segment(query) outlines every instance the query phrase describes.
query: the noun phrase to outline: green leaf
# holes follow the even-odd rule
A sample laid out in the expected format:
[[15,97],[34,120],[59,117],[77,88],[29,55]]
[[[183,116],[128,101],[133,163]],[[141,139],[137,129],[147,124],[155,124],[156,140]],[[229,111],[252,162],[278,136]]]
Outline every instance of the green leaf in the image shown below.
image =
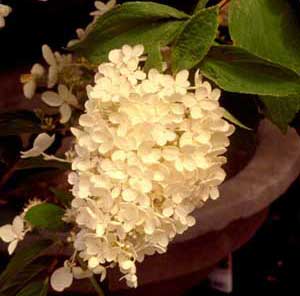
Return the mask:
[[251,129],[247,127],[247,126],[243,124],[235,117],[229,112],[228,111],[224,109],[224,118],[235,125],[247,130],[251,130]]
[[34,260],[43,255],[44,255],[46,250],[51,246],[52,242],[51,240],[40,240],[35,242],[31,242],[30,246],[24,248],[19,250],[10,260],[9,263],[6,268],[2,273],[0,276],[0,287],[2,287],[12,278],[14,278],[17,273],[22,271],[27,266],[33,262]]
[[300,45],[299,22],[296,15],[297,11],[290,6],[289,1],[285,0],[232,0],[230,5],[229,22],[230,33],[235,45],[239,46],[258,56],[293,70],[300,73]]
[[159,44],[156,45],[158,46],[154,46],[150,49],[148,57],[145,64],[144,69],[145,71],[149,71],[152,68],[154,68],[162,72],[163,60]]
[[209,1],[210,0],[199,0],[194,10],[194,14],[198,12],[199,10],[204,9]]
[[16,169],[17,170],[35,169],[42,168],[54,168],[62,170],[70,170],[71,168],[70,164],[65,162],[61,162],[56,160],[44,160],[43,157],[35,157],[31,158],[19,159]]
[[50,230],[58,230],[63,228],[65,223],[61,220],[64,214],[64,210],[61,208],[53,204],[47,203],[43,203],[29,209],[26,214],[25,218],[29,223],[35,227],[42,228]]
[[286,96],[300,94],[300,77],[291,71],[270,63],[255,56],[242,49],[231,46],[214,46],[200,65],[201,72],[208,78],[214,82],[223,89],[230,92],[252,94],[259,95]]
[[292,122],[296,115],[300,110],[300,95],[298,96],[283,97],[261,96],[260,98],[266,106],[267,110],[266,115],[282,132],[287,133],[288,125]]
[[42,132],[42,129],[40,125],[41,124],[40,120],[36,117],[34,113],[29,111],[18,111],[14,112],[0,112],[0,136],[18,135],[24,133],[38,133]]
[[46,296],[48,291],[48,280],[44,280],[46,281],[38,281],[30,283],[19,292],[16,296]]
[[56,188],[51,187],[50,190],[63,205],[67,207],[70,206],[72,199],[74,198],[71,192],[67,192],[60,190]]
[[173,46],[172,51],[172,64],[174,72],[184,69],[189,69],[193,67],[201,61],[205,56],[208,52],[213,43],[217,33],[218,21],[217,19],[219,8],[216,6],[214,7],[199,11],[197,14],[193,15],[189,21],[187,21],[186,25],[177,38]]
[[83,41],[70,48],[94,63],[99,63],[107,60],[108,52],[113,49],[118,48],[125,44],[133,45],[142,44],[145,46],[145,52],[150,53],[159,45],[164,46],[170,43],[175,37],[189,16],[184,13],[166,5],[150,2],[129,2],[122,5],[118,6],[105,14],[97,20],[90,32]]

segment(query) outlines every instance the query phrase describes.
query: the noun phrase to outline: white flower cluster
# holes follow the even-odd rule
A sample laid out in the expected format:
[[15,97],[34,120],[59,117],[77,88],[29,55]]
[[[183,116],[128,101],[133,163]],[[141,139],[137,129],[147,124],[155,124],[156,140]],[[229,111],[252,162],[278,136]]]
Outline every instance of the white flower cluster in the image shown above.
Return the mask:
[[[31,99],[35,94],[38,87],[45,84],[49,90],[51,89],[59,83],[59,77],[64,69],[72,64],[72,55],[70,54],[65,55],[58,52],[53,52],[48,45],[42,45],[42,53],[45,60],[49,67],[47,71],[45,69],[41,64],[34,64],[29,74],[22,75],[23,91],[26,98]],[[46,91],[42,94],[41,98],[44,103],[51,107],[58,107],[61,118],[59,123],[65,124],[70,120],[72,113],[72,109],[79,108],[79,104],[78,100],[65,84],[59,84],[57,88],[57,92],[53,91]]]
[[145,255],[166,252],[169,243],[177,234],[181,234],[196,223],[191,212],[210,198],[215,199],[219,196],[218,185],[223,182],[225,175],[222,165],[227,161],[223,155],[229,143],[229,137],[235,128],[222,118],[224,113],[218,102],[221,92],[202,80],[197,72],[195,76],[195,86],[190,86],[188,70],[181,71],[175,77],[151,69],[147,74],[140,69],[144,47],[140,45],[132,47],[125,45],[120,49],[112,50],[109,54],[109,62],[100,65],[99,70],[95,77],[95,85],[87,87],[89,99],[85,106],[86,110],[79,120],[80,128],[71,128],[76,138],[75,156],[72,162],[73,171],[69,176],[69,181],[73,186],[72,215],[80,230],[74,238],[74,246],[82,260],[86,262],[89,270],[105,278],[106,268],[118,265],[129,287],[137,287],[136,262],[142,262]]
[[6,17],[10,14],[12,10],[11,7],[8,6],[3,4],[0,4],[0,28],[6,27],[5,26],[5,17]]

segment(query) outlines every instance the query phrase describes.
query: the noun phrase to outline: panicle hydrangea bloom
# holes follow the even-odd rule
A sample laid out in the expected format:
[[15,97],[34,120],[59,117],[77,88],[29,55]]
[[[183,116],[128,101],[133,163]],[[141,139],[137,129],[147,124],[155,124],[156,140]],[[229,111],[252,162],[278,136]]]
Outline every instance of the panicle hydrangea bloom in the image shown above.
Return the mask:
[[71,106],[74,108],[78,108],[79,104],[78,100],[74,94],[64,85],[59,83],[58,88],[58,92],[51,91],[47,91],[42,94],[41,98],[43,102],[52,107],[59,107],[59,111],[61,116],[60,123],[64,124],[70,120],[72,114],[72,110]]
[[80,116],[78,128],[71,128],[76,138],[75,156],[72,162],[73,171],[69,176],[69,181],[73,186],[72,192],[74,196],[71,209],[68,214],[68,221],[72,216],[79,229],[73,240],[75,249],[91,271],[104,277],[106,268],[118,265],[129,287],[137,287],[136,262],[142,262],[145,255],[166,252],[168,245],[177,234],[181,234],[196,223],[192,214],[195,208],[200,206],[210,198],[215,200],[219,195],[218,186],[224,181],[225,173],[221,166],[227,161],[223,155],[229,143],[229,136],[234,132],[234,127],[223,119],[224,110],[219,106],[220,90],[215,89],[196,72],[195,79],[195,86],[191,86],[189,80],[190,73],[184,69],[174,76],[151,69],[147,74],[141,70],[141,61],[145,61],[142,44],[132,47],[125,45],[120,49],[112,50],[109,54],[109,62],[100,65],[95,78],[95,84],[87,88],[89,98],[85,105],[85,113]]
[[0,28],[6,27],[5,26],[5,17],[6,17],[10,14],[12,10],[11,7],[3,4],[0,4]]

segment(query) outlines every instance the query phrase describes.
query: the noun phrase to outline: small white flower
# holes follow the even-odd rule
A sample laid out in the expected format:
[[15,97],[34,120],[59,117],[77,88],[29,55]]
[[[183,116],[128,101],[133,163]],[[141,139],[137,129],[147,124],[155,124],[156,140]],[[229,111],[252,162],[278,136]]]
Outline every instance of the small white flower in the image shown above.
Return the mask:
[[34,141],[33,146],[30,150],[21,152],[21,157],[23,158],[36,157],[40,155],[52,145],[55,140],[55,135],[49,136],[48,134],[44,133],[40,134],[39,134]]
[[73,281],[73,275],[70,267],[66,266],[64,266],[54,271],[54,272],[51,277],[50,282],[52,288],[56,291],[61,292],[68,288],[72,285]]
[[42,48],[42,53],[45,60],[49,66],[48,75],[48,88],[52,88],[53,87],[57,84],[59,76],[64,67],[72,62],[72,56],[71,54],[65,55],[63,55],[57,52],[53,52],[49,46],[47,45],[43,45]]
[[110,0],[106,3],[105,3],[101,1],[95,1],[95,3],[94,4],[97,10],[91,13],[92,16],[97,17],[98,17],[104,14],[108,11],[115,7],[116,5],[116,0]]
[[115,49],[111,51],[110,52],[108,56],[110,62],[114,64],[116,66],[121,69],[121,74],[125,75],[129,71],[133,71],[137,70],[140,59],[140,58],[144,52],[144,46],[142,45],[137,45],[133,47],[132,47],[128,45],[124,45],[121,49]]
[[161,76],[161,84],[163,88],[160,92],[162,96],[173,96],[171,95],[176,94],[185,95],[186,94],[189,86],[190,86],[190,82],[188,80],[189,72],[186,70],[182,70],[176,74],[175,78],[170,75],[165,75]]
[[92,276],[92,272],[89,270],[84,270],[80,267],[75,265],[75,263],[70,262],[66,260],[63,267],[61,267],[54,271],[51,277],[50,282],[52,288],[56,291],[61,292],[68,288],[72,285],[73,281],[73,279],[77,279],[79,280],[88,278]]
[[4,242],[9,243],[8,248],[8,253],[11,255],[15,250],[19,242],[24,239],[25,234],[27,231],[24,226],[24,219],[20,216],[16,216],[14,219],[12,224],[8,224],[1,227],[0,228],[0,237]]
[[6,17],[10,14],[12,10],[11,7],[8,6],[3,4],[0,4],[0,28],[3,28],[5,25],[5,17]]
[[41,98],[43,102],[52,107],[59,107],[59,111],[61,115],[61,117],[60,122],[63,124],[67,122],[68,122],[71,117],[72,113],[72,110],[70,106],[75,107],[79,106],[78,105],[78,101],[77,99],[68,88],[64,85],[60,84],[58,87],[58,93],[51,91],[47,91],[43,93]]

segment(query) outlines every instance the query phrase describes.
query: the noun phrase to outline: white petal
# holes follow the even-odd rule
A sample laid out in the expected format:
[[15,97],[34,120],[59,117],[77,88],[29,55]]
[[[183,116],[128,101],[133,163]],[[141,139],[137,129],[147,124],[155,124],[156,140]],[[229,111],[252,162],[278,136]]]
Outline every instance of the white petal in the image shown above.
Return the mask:
[[15,240],[11,242],[8,247],[8,251],[9,255],[12,255],[16,248],[18,244],[18,240]]
[[77,99],[67,87],[66,85],[60,84],[58,87],[58,92],[60,96],[63,100],[65,102],[69,104],[77,105],[78,104],[78,100]]
[[194,96],[190,95],[185,95],[187,96],[184,96],[182,100],[183,100],[184,105],[189,108],[195,105],[196,105],[197,101]]
[[127,45],[123,45],[122,49],[122,53],[126,56],[130,57],[132,54],[133,50],[131,46]]
[[72,109],[71,108],[68,104],[64,103],[64,104],[60,106],[59,110],[61,115],[60,123],[64,124],[64,123],[68,122],[71,117],[72,113]]
[[66,85],[62,84],[59,84],[58,87],[58,93],[61,98],[65,101],[65,98],[68,97],[69,93],[69,90]]
[[211,92],[210,98],[213,100],[219,100],[219,99],[221,95],[221,90],[216,88]]
[[33,147],[32,149],[25,151],[21,151],[21,158],[26,158],[35,157],[39,156],[42,152],[38,147]]
[[95,1],[94,6],[95,4],[96,9],[101,11],[106,9],[106,4],[104,2],[100,1]]
[[91,270],[92,269],[98,266],[99,264],[99,259],[98,261],[97,257],[91,257],[88,262],[88,266]]
[[144,46],[140,44],[141,45],[137,45],[133,47],[133,55],[137,57],[141,56],[143,54],[144,50]]
[[109,0],[106,5],[107,8],[110,9],[114,7],[115,5],[116,7],[116,0]]
[[191,117],[194,119],[201,119],[199,118],[203,117],[203,113],[202,108],[198,105],[196,105],[192,107],[191,110]]
[[108,57],[110,62],[115,63],[113,64],[117,64],[121,63],[122,59],[122,54],[121,50],[117,49],[115,49],[110,51]]
[[49,67],[48,78],[48,88],[51,88],[55,86],[58,80],[58,70],[56,66],[51,66]]
[[6,17],[11,13],[12,9],[10,6],[2,4],[0,4],[0,15]]
[[3,241],[7,243],[13,241],[15,238],[16,240],[16,235],[13,230],[12,225],[8,224],[1,227],[0,228],[0,237]]
[[53,143],[55,140],[55,135],[50,136],[46,133],[42,133],[38,135],[34,141],[33,146],[38,148],[43,152],[49,148]]
[[19,235],[20,233],[21,235],[24,229],[24,221],[22,217],[20,216],[16,216],[13,221],[12,227],[13,227],[15,233]]
[[133,261],[129,260],[121,260],[123,261],[119,262],[120,267],[125,270],[128,270],[132,268],[134,264]]
[[73,281],[73,276],[69,269],[64,267],[62,267],[53,272],[50,281],[52,288],[56,291],[61,292],[65,289],[71,286]]
[[51,91],[47,91],[42,94],[41,98],[43,102],[52,107],[57,107],[62,105],[63,103],[63,98],[56,93],[56,92]]
[[56,59],[51,49],[48,45],[43,45],[42,48],[42,53],[45,60],[49,65],[56,65]]
[[164,208],[163,211],[163,215],[166,217],[171,217],[173,215],[174,211],[172,207],[167,207],[169,208]]
[[100,281],[102,282],[105,278],[107,273],[106,268],[100,265],[97,266],[97,267],[93,269],[93,273],[96,274],[101,274]]
[[105,231],[105,226],[102,224],[97,224],[96,228],[96,232],[97,236],[102,237],[104,235]]
[[187,223],[189,227],[191,227],[195,225],[196,223],[196,219],[194,217],[190,216],[188,216],[187,219]]
[[29,81],[23,85],[23,92],[25,97],[29,99],[33,98],[33,97],[35,94],[37,86],[36,81],[33,79]]
[[216,188],[212,188],[210,192],[210,195],[211,199],[215,200],[219,198],[220,194],[218,189]]
[[129,202],[130,202],[134,201],[137,197],[137,196],[136,192],[130,189],[125,189],[122,193],[123,200]]
[[39,64],[34,64],[31,70],[31,74],[35,75],[39,77],[43,76],[43,75],[45,72],[45,70],[43,66]]
[[186,81],[187,81],[189,74],[190,73],[186,70],[181,70],[183,71],[178,72],[176,76],[176,82],[178,83],[182,83]]
[[[76,29],[76,34],[77,36],[80,40],[84,38],[86,33],[87,32],[83,29],[81,28],[77,28],[79,29]],[[77,39],[76,41],[78,41]]]

